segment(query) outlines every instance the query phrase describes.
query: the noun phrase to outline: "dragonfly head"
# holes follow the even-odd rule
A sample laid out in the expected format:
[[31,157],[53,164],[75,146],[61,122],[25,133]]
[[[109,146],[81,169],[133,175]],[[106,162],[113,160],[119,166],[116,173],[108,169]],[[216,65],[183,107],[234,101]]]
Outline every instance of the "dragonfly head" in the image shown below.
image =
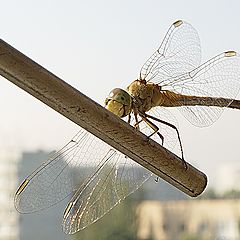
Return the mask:
[[128,92],[125,91],[125,90],[118,88],[116,88],[112,90],[108,96],[105,101],[105,105],[106,109],[107,109],[115,114],[121,118],[126,116],[129,114],[130,114],[132,106],[132,99]]

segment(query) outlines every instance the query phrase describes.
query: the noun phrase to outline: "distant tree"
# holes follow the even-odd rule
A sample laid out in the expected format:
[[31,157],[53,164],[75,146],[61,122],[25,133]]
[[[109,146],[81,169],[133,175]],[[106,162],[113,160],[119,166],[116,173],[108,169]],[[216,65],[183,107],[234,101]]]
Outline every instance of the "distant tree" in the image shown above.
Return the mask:
[[238,190],[232,189],[230,190],[229,190],[223,193],[222,197],[225,199],[239,199],[240,197],[240,191]]
[[221,197],[215,192],[216,191],[212,188],[207,189],[202,195],[200,195],[198,199],[217,199]]
[[135,205],[133,200],[129,197],[122,202],[118,205],[101,219],[73,236],[73,240],[91,240],[95,239],[102,240],[134,240],[136,235],[135,216]]
[[216,191],[212,188],[210,188],[203,193],[203,194],[198,197],[198,199],[240,199],[240,190],[233,189],[225,191],[224,193],[220,194],[216,193]]

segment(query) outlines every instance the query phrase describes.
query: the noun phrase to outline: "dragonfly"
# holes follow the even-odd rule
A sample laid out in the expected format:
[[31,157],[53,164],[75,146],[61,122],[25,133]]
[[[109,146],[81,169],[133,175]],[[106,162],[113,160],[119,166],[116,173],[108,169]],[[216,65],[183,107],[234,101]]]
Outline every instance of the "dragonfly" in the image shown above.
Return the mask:
[[[176,119],[169,109],[176,107],[191,124],[202,127],[210,125],[218,119],[226,107],[239,108],[240,101],[235,99],[239,91],[240,85],[240,59],[238,54],[234,51],[223,52],[201,65],[201,50],[199,37],[197,31],[187,22],[178,20],[170,26],[160,46],[144,64],[141,69],[139,77],[130,84],[125,90],[118,88],[112,90],[105,100],[105,107],[118,116],[156,141],[171,149],[179,142],[182,159],[184,163],[183,149]],[[72,234],[84,229],[101,218],[120,202],[137,189],[152,176],[151,172],[146,170],[123,154],[117,151],[101,140],[81,128],[70,142],[52,156],[25,179],[16,191],[14,199],[16,209],[21,213],[31,213],[51,207],[66,198],[70,198],[63,215],[62,228],[65,233]]]

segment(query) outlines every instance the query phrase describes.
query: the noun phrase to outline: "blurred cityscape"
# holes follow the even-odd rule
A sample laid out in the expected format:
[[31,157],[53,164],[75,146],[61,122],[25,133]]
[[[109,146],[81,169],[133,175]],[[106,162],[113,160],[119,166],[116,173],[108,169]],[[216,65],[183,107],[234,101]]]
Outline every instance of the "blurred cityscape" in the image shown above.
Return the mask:
[[61,227],[62,216],[65,207],[69,199],[66,199],[57,205],[38,213],[20,215],[15,209],[13,201],[15,191],[20,183],[36,168],[44,161],[48,158],[50,152],[40,151],[34,152],[23,152],[22,154],[11,152],[0,154],[0,173],[1,171],[0,194],[1,207],[0,216],[0,240],[38,240],[42,239],[47,240],[60,240],[71,239],[78,240],[82,239],[86,240],[99,239],[110,240],[114,239],[119,240],[123,239],[150,240],[210,240],[214,239],[219,240],[236,240],[240,239],[240,192],[238,187],[240,178],[240,169],[233,168],[220,168],[216,174],[222,175],[222,192],[217,188],[208,188],[198,199],[191,199],[168,184],[160,180],[156,182],[154,177],[148,181],[137,191],[126,199],[96,223],[81,231],[76,234],[68,236],[62,232]]

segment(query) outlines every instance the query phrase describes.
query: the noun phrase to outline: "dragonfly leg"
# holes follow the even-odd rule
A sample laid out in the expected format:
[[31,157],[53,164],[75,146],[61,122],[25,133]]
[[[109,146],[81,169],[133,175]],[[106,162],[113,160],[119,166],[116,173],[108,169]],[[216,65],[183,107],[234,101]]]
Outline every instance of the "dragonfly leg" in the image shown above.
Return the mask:
[[151,127],[154,131],[154,132],[149,135],[148,138],[149,138],[155,134],[157,133],[157,135],[161,138],[162,142],[162,146],[164,142],[164,138],[163,135],[159,132],[159,128],[153,123],[148,119],[145,117],[141,115],[143,121],[146,122],[147,125]]
[[149,118],[159,122],[168,126],[174,129],[175,130],[176,130],[180,146],[182,158],[183,163],[186,170],[187,170],[187,165],[185,160],[184,157],[182,144],[179,132],[176,126],[163,120],[157,118],[153,116],[149,115],[145,113],[143,115],[141,112],[140,116],[146,119]]
[[139,121],[137,116],[137,112],[134,111],[134,115],[135,121],[134,127],[138,130],[140,130],[139,125],[142,121],[142,120]]
[[128,117],[128,124],[130,124],[131,120],[131,114],[129,114]]

